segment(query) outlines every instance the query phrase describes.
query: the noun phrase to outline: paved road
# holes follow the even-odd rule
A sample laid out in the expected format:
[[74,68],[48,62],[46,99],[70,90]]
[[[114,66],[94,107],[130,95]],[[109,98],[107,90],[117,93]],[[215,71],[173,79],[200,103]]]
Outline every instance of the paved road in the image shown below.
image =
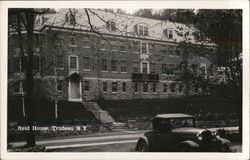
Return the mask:
[[[136,143],[136,142],[140,136],[142,136],[145,131],[139,130],[141,131],[121,131],[108,133],[102,134],[97,134],[91,135],[91,137],[86,135],[84,136],[74,137],[59,139],[53,139],[37,141],[36,144],[39,146],[45,146],[47,150],[55,149],[60,148],[75,148],[80,147],[97,146],[110,145],[115,144],[119,144]],[[12,148],[17,148],[21,146],[25,145],[25,142],[17,142],[13,143],[9,143],[14,147]]]
[[[136,143],[139,137],[143,135],[144,132],[145,134],[145,130],[129,131],[124,130],[126,131],[121,131],[105,133],[101,133],[90,135],[84,135],[76,137],[69,137],[54,139],[44,140],[38,141],[36,142],[38,146],[45,146],[47,151],[56,151],[60,152],[61,151],[65,152],[69,151],[78,152],[94,152],[92,151],[99,152],[129,152],[134,151]],[[24,145],[26,143],[24,142],[16,142],[10,144],[15,148],[17,148]],[[232,144],[231,147],[233,147],[235,152],[237,152],[241,150],[241,144]],[[226,128],[232,131],[234,131],[238,128]],[[214,128],[210,130],[216,130],[219,128]]]

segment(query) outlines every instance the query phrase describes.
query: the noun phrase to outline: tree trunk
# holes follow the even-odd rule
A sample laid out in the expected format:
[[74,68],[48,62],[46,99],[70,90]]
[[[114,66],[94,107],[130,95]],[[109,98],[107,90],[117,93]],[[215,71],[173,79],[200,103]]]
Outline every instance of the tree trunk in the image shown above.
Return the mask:
[[32,147],[36,145],[35,140],[35,135],[33,130],[32,129],[33,124],[34,120],[34,109],[35,105],[34,100],[34,87],[33,68],[33,41],[34,21],[34,16],[33,9],[29,9],[25,11],[26,26],[27,36],[27,55],[28,53],[27,61],[26,74],[25,78],[27,88],[26,95],[26,100],[27,116],[26,121],[27,119],[27,123],[30,128],[30,130],[27,136],[26,143],[27,141],[26,145],[29,147]]

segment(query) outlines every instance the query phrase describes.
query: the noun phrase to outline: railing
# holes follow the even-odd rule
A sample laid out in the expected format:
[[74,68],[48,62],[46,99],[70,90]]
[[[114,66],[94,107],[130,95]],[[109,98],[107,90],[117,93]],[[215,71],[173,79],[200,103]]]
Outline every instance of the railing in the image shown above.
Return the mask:
[[132,82],[159,82],[159,74],[152,74],[138,73],[132,73]]

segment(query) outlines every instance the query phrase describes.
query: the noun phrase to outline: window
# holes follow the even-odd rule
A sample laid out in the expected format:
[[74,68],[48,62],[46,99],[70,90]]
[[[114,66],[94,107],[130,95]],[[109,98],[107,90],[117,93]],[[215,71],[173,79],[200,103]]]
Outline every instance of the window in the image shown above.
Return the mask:
[[163,84],[163,92],[166,93],[167,91],[167,86],[168,88],[167,84]]
[[126,92],[126,83],[122,83],[122,92]]
[[144,36],[148,36],[148,27],[146,26],[144,26]]
[[127,72],[127,64],[126,63],[128,62],[124,61],[121,61],[120,66],[121,64],[121,72],[125,72],[123,73]]
[[202,76],[206,75],[207,71],[206,70],[206,64],[202,63],[201,65],[200,63],[200,71],[201,75],[204,75]]
[[39,70],[40,68],[40,56],[34,55],[33,58],[33,70]]
[[62,91],[63,87],[63,80],[58,80],[57,83],[57,91]]
[[134,41],[133,44],[133,52],[139,52],[140,50],[140,43],[138,41]]
[[174,30],[170,29],[168,31],[168,37],[169,39],[173,39],[173,31]]
[[103,92],[107,92],[107,82],[103,82]]
[[77,64],[78,66],[77,57],[75,56],[70,56],[70,66],[69,64],[71,70],[72,69],[77,69],[78,68]]
[[150,73],[155,73],[155,63],[150,63]]
[[173,39],[173,30],[171,29],[165,29],[164,32],[165,36],[169,39]]
[[148,69],[147,62],[142,62],[142,73],[148,73]]
[[146,54],[147,52],[147,43],[141,43],[141,53],[142,53]]
[[143,35],[143,26],[139,26],[139,35]]
[[184,92],[183,91],[183,84],[179,84],[179,87],[178,88],[180,93]]
[[172,83],[170,87],[171,88],[171,92],[174,93],[175,91],[176,84],[174,83]]
[[148,33],[148,27],[147,26],[139,25],[135,25],[134,28],[135,32],[139,35],[146,36],[150,35]]
[[107,45],[106,44],[105,40],[101,40],[100,43],[100,49],[102,50],[106,50]]
[[152,83],[152,92],[156,92],[157,87],[156,83]]
[[90,61],[89,57],[83,57],[83,69],[86,70],[90,70]]
[[113,72],[117,72],[118,70],[118,64],[116,60],[112,60],[111,63],[111,71]]
[[107,20],[106,27],[110,30],[115,31],[116,29],[116,24],[114,20],[109,20],[108,22]]
[[148,92],[148,83],[143,83],[143,92]]
[[102,58],[102,63],[101,63],[102,65],[101,69],[102,67],[102,71],[108,71],[107,60],[103,59]]
[[181,54],[181,49],[179,48],[177,48],[176,51],[177,56],[180,56]]
[[162,64],[162,74],[167,74],[167,65],[166,64]]
[[154,53],[154,44],[150,43],[152,44],[148,44],[149,52],[150,53]]
[[112,41],[110,42],[111,46],[110,47],[111,51],[117,51],[117,48],[116,41]]
[[84,85],[84,89],[85,91],[89,91],[90,87],[90,85],[89,81],[85,80]]
[[76,44],[76,38],[73,36],[69,36],[69,45],[71,45],[75,46]]
[[125,42],[120,42],[120,52],[126,52],[127,51]]
[[138,92],[138,83],[134,83],[134,91],[137,92]]
[[112,82],[112,92],[117,92],[118,90],[118,82]]
[[174,55],[173,46],[170,46],[168,47],[169,51],[169,55],[172,56]]
[[135,73],[139,73],[139,62],[133,62],[132,69],[133,67],[133,72]]
[[57,55],[56,58],[56,67],[59,68],[63,68],[63,55]]
[[160,52],[159,50],[160,54],[165,55],[167,51],[166,46],[165,45],[161,45],[160,48]]
[[91,37],[85,36],[87,37],[83,37],[83,48],[90,48],[91,43],[90,38]]
[[170,75],[175,75],[175,65],[173,64],[169,64],[169,66],[167,70],[167,74]]

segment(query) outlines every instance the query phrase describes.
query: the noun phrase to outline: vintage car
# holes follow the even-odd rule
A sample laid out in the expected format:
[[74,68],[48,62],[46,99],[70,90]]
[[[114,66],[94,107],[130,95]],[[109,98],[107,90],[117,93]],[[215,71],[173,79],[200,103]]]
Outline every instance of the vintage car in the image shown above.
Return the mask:
[[196,128],[195,125],[195,117],[191,115],[176,113],[178,114],[160,114],[153,118],[152,122],[153,130],[146,132],[143,136],[138,139],[135,150],[142,152],[161,152],[159,151],[168,152],[226,152],[230,151],[229,146],[229,140],[221,137],[215,132],[206,129]]

